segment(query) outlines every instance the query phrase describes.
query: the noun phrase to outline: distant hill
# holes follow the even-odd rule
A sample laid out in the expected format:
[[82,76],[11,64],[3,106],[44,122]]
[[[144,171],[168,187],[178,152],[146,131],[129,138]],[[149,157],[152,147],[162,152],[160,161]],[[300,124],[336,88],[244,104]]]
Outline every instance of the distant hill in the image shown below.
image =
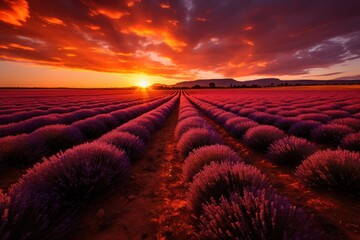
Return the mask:
[[275,86],[280,85],[283,81],[277,78],[266,78],[264,79],[260,79],[245,81],[237,81],[240,82],[236,85],[241,85],[245,84],[249,86],[253,85],[257,85],[262,87],[269,86]]
[[202,87],[208,87],[210,83],[215,83],[216,86],[221,87],[227,87],[233,85],[239,84],[240,83],[236,80],[229,78],[225,78],[223,79],[203,79],[188,81],[183,81],[175,84],[174,87],[192,87],[196,85],[198,85]]
[[208,87],[210,83],[214,83],[216,87],[245,86],[249,86],[247,87],[254,86],[263,87],[291,85],[326,85],[349,84],[360,84],[360,80],[281,80],[277,78],[269,78],[259,79],[244,81],[238,81],[234,79],[230,78],[225,78],[221,79],[201,79],[189,81],[185,81],[179,82],[174,85],[168,87],[185,87],[189,88],[193,87],[197,85],[201,87]]

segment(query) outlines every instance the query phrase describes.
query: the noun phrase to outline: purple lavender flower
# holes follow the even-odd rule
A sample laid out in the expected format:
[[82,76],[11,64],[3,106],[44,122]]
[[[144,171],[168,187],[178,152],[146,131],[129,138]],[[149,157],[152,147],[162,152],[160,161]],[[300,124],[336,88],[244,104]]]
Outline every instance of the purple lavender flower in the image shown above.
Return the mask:
[[194,128],[187,131],[187,132],[183,134],[177,144],[177,148],[183,158],[186,158],[191,151],[195,149],[203,146],[207,146],[216,144],[220,144],[223,142],[222,141],[219,135],[215,132],[211,130],[203,128]]
[[40,128],[31,134],[35,138],[41,139],[45,144],[45,148],[46,146],[47,150],[48,155],[53,154],[61,150],[65,150],[79,144],[83,142],[84,138],[83,134],[81,133],[79,129],[75,128],[75,127],[57,124],[58,125],[53,125],[47,126]]
[[320,113],[305,113],[307,114],[302,114],[298,115],[298,118],[302,120],[310,120],[317,121],[322,123],[326,123],[327,122],[331,119],[328,115]]
[[248,130],[257,126],[259,126],[259,124],[252,120],[247,120],[240,123],[236,123],[235,125],[229,127],[228,129],[229,133],[236,137],[236,138],[241,139],[247,130]]
[[319,151],[310,156],[300,164],[296,171],[296,175],[306,184],[313,187],[326,188],[356,194],[360,194],[360,153],[353,152],[346,150],[327,150],[323,151]]
[[287,199],[277,195],[271,191],[265,189],[254,192],[245,190],[242,194],[236,193],[232,194],[230,198],[222,197],[219,202],[213,201],[203,206],[204,212],[201,216],[198,226],[200,239],[222,239],[226,240],[235,239],[247,240],[260,239],[320,239],[322,233],[311,226],[311,222],[312,218],[307,216],[302,209],[290,204]]
[[269,187],[270,185],[266,177],[255,167],[241,163],[231,163],[227,161],[219,163],[213,162],[208,166],[194,176],[193,181],[190,185],[188,196],[189,207],[196,216],[199,216],[202,212],[202,205],[210,202],[211,198],[217,200],[222,196],[229,197],[231,192],[241,192],[246,188],[258,190]]
[[327,115],[331,117],[333,119],[343,118],[348,117],[351,115],[349,112],[341,110],[324,110],[326,111],[322,111],[322,113]]
[[342,140],[340,145],[341,147],[341,148],[354,151],[360,152],[360,132],[356,132],[358,133],[354,133],[346,135]]
[[76,222],[76,214],[78,209],[75,207],[68,206],[62,202],[60,198],[55,194],[49,192],[33,191],[26,189],[18,191],[14,191],[10,188],[9,196],[2,200],[1,199],[0,208],[1,220],[0,225],[0,235],[2,240],[25,239],[61,239],[74,228],[74,222]]
[[92,118],[86,118],[88,119],[81,120],[72,124],[72,126],[80,130],[83,135],[85,138],[86,139],[93,139],[97,138],[103,134],[108,130],[107,126],[102,122],[99,120]]
[[211,129],[211,127],[209,123],[207,121],[200,117],[189,117],[179,122],[178,123],[175,129],[175,140],[178,140],[184,133],[193,128],[202,128]]
[[63,202],[76,204],[81,204],[86,200],[91,198],[125,177],[128,173],[130,168],[130,162],[124,151],[118,149],[114,146],[101,142],[96,141],[91,143],[82,144],[63,153],[58,154],[41,163],[37,164],[24,175],[14,187],[14,192],[43,192],[46,194],[54,194],[60,197]]
[[269,159],[274,162],[281,164],[292,166],[298,165],[302,160],[306,158],[317,150],[317,147],[312,143],[304,139],[291,136],[287,137],[278,140],[272,143],[269,148],[267,154]]
[[150,139],[151,135],[151,132],[145,127],[147,126],[139,125],[135,122],[131,121],[123,125],[116,130],[119,132],[127,132],[139,137],[141,139],[145,142],[146,142]]
[[322,125],[317,127],[311,131],[311,135],[314,141],[320,144],[336,147],[346,135],[347,135],[354,132],[352,129],[346,126],[337,124],[325,124],[327,125]]
[[238,155],[229,147],[224,145],[216,144],[217,145],[205,146],[193,150],[185,160],[183,166],[183,173],[185,180],[189,182],[193,180],[194,175],[201,171],[204,167],[208,165],[212,162],[219,162],[228,161],[234,163],[238,163],[242,161]]
[[266,125],[262,125],[254,127],[246,131],[245,135],[243,137],[244,142],[249,146],[254,149],[261,152],[266,152],[269,145],[275,141],[284,137],[285,136],[284,132],[277,128],[272,126]]
[[274,126],[275,126],[285,131],[287,131],[295,124],[300,121],[298,118],[294,117],[282,117],[275,121]]
[[222,125],[227,121],[230,119],[237,117],[238,116],[233,113],[229,112],[221,112],[223,113],[219,114],[215,120],[218,124]]
[[129,157],[132,162],[138,159],[144,151],[145,147],[145,145],[143,141],[138,137],[134,135],[127,132],[119,132],[113,131],[101,137],[99,140],[100,141],[116,146],[117,148],[125,151]]
[[289,128],[288,133],[295,136],[309,139],[311,134],[311,131],[315,128],[321,125],[321,123],[316,121],[310,120],[302,120],[300,121],[294,124],[294,125]]
[[347,118],[341,118],[335,119],[330,122],[331,123],[337,124],[344,125],[353,129],[356,131],[360,131],[360,119],[358,119],[350,117],[345,117]]
[[278,116],[263,112],[255,112],[251,114],[250,113],[249,118],[257,122],[264,124],[272,124],[277,121],[280,117]]
[[20,134],[20,135],[4,137],[5,138],[0,138],[0,163],[11,165],[21,164],[26,163],[31,163],[38,160],[42,156],[47,152],[46,145],[45,147],[45,142],[41,139],[28,134]]

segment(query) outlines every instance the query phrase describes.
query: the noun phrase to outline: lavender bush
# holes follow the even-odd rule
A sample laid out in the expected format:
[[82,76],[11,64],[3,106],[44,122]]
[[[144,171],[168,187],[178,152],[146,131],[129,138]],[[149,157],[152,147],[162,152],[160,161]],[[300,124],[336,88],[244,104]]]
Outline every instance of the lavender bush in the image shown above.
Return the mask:
[[295,136],[309,139],[311,134],[311,131],[315,128],[321,125],[321,123],[316,121],[310,120],[301,120],[293,125],[288,131],[288,133]]
[[294,117],[282,117],[275,121],[274,126],[285,131],[287,131],[295,124],[300,121],[298,118]]
[[301,114],[297,117],[302,120],[310,120],[317,121],[322,123],[326,123],[327,122],[331,119],[328,115],[320,113],[307,113],[305,114]]
[[270,114],[263,112],[255,112],[249,115],[250,120],[251,119],[262,124],[272,124],[277,121],[280,117],[275,115]]
[[353,114],[355,113],[359,113],[360,111],[360,105],[356,103],[354,104],[352,104],[347,106],[343,106],[342,109],[343,110],[349,112]]
[[355,112],[352,116],[353,118],[360,119],[360,112],[356,113]]
[[200,216],[202,212],[202,205],[208,203],[212,198],[217,200],[222,196],[229,197],[231,192],[236,192],[241,193],[246,188],[254,190],[266,188],[270,186],[269,182],[263,174],[255,167],[241,163],[239,164],[227,162],[222,162],[220,163],[214,162],[195,175],[190,185],[188,196],[189,207],[196,216]]
[[222,108],[227,111],[228,111],[232,108],[237,106],[233,103],[228,103],[230,104],[225,104]]
[[347,135],[353,132],[354,131],[350,128],[346,126],[337,124],[325,124],[327,125],[322,125],[317,127],[311,131],[311,136],[314,141],[320,144],[322,144],[330,146],[337,147],[342,139]]
[[43,156],[46,152],[45,142],[41,139],[28,134],[20,134],[22,135],[11,136],[0,138],[0,163],[2,164],[17,165],[15,164],[30,163],[36,161],[38,156]]
[[121,109],[110,113],[110,115],[114,117],[118,120],[119,124],[124,123],[131,119],[132,117],[130,112],[125,109]]
[[317,150],[317,147],[312,143],[304,139],[295,137],[291,136],[287,137],[278,140],[272,143],[269,148],[267,154],[269,159],[274,162],[285,165],[291,166],[295,166],[299,164],[302,160],[306,158]]
[[277,113],[281,111],[282,111],[281,107],[270,107],[268,108],[267,108],[265,112],[270,114],[274,114],[281,115],[279,114]]
[[105,124],[99,120],[93,118],[89,118],[87,119],[78,121],[71,125],[74,127],[80,130],[83,135],[85,138],[86,139],[93,139],[97,138],[109,130]]
[[43,110],[38,110],[38,109],[36,110],[26,111],[22,111],[11,114],[2,114],[0,117],[0,124],[7,124],[24,120],[34,117],[47,114],[49,112],[47,112]]
[[279,115],[285,117],[295,117],[299,115],[300,113],[301,115],[301,112],[297,110],[283,110],[276,113]]
[[119,132],[127,132],[132,134],[138,137],[144,141],[145,142],[146,142],[150,139],[151,135],[150,131],[146,128],[146,126],[135,124],[137,123],[132,121],[123,125],[116,130]]
[[242,107],[238,106],[234,106],[232,107],[228,110],[234,113],[236,113],[240,111],[241,108],[242,110]]
[[129,157],[129,158],[132,162],[138,159],[144,151],[145,147],[145,143],[138,137],[134,135],[127,132],[114,132],[114,131],[105,135],[98,140],[112,145],[113,145],[118,148],[125,151],[125,152]]
[[185,112],[184,112],[180,114],[179,112],[178,122],[179,121],[181,121],[187,118],[192,117],[198,117],[199,115],[198,111],[196,110],[190,110]]
[[346,111],[340,110],[325,110],[327,111],[323,111],[322,113],[327,115],[331,117],[333,119],[343,118],[351,116],[350,115],[350,113]]
[[113,116],[109,114],[99,114],[94,117],[94,119],[98,120],[106,125],[107,129],[112,129],[118,126],[119,125],[119,121]]
[[326,150],[322,151],[319,151],[310,156],[300,164],[296,171],[296,175],[306,184],[313,187],[325,188],[332,189],[336,191],[340,191],[352,193],[356,195],[360,194],[360,153],[353,152],[346,150]]
[[261,152],[266,152],[269,145],[275,141],[284,137],[285,136],[284,132],[277,128],[272,126],[266,125],[261,125],[249,129],[245,134],[243,137],[244,142],[249,146],[254,149]]
[[182,168],[183,174],[185,181],[189,182],[193,180],[194,175],[201,171],[203,167],[208,165],[212,162],[221,162],[226,161],[234,163],[238,163],[242,161],[238,155],[230,148],[228,146],[216,144],[217,145],[205,146],[193,150],[185,160]]
[[256,110],[252,108],[242,108],[239,112],[238,111],[239,115],[247,117],[245,116],[248,116],[253,113],[257,111]]
[[341,144],[340,143],[341,148],[360,152],[360,132],[356,132],[358,133],[353,133],[346,136],[342,139]]
[[215,120],[218,124],[223,125],[224,123],[230,119],[234,118],[237,116],[233,113],[229,112],[221,112],[223,113],[219,114]]
[[161,123],[162,123],[162,121],[158,119],[159,118],[154,115],[146,114],[147,115],[142,115],[141,118],[139,118],[132,120],[136,125],[145,126],[151,132],[153,132],[160,127],[159,121]]
[[242,240],[265,239],[320,239],[322,234],[311,226],[311,218],[306,215],[302,209],[290,204],[287,199],[277,195],[271,191],[264,189],[256,192],[246,191],[242,194],[232,194],[230,200],[224,197],[218,202],[214,201],[204,206],[204,214],[200,217],[200,221],[198,226],[200,239],[219,239],[226,240],[237,239]]
[[40,128],[31,134],[35,138],[41,139],[44,143],[48,154],[53,154],[61,150],[64,150],[79,144],[83,142],[84,137],[80,130],[74,127],[63,125],[58,124],[56,125],[52,125]]
[[57,116],[54,116],[49,115],[45,116],[42,116],[36,117],[22,121],[14,123],[12,123],[0,126],[0,137],[3,137],[11,135],[15,135],[25,133],[30,133],[35,130],[43,126],[54,124],[58,123],[59,120]]
[[240,122],[228,127],[228,129],[229,133],[236,137],[236,138],[241,139],[245,133],[245,132],[251,128],[258,126],[259,124],[252,120],[247,120],[240,123]]
[[59,117],[61,122],[61,123],[65,124],[69,124],[73,122],[78,121],[82,119],[85,119],[94,116],[95,113],[94,110],[90,109],[83,109],[76,111],[76,114],[75,114],[72,112],[64,114],[63,114]]
[[209,123],[207,121],[200,117],[190,117],[178,122],[178,123],[175,129],[175,140],[178,140],[184,133],[193,128],[202,128],[211,129],[211,127]]
[[2,240],[25,239],[33,240],[40,239],[52,239],[56,240],[64,239],[65,234],[74,228],[74,222],[76,222],[75,214],[77,213],[77,208],[72,208],[63,204],[60,198],[56,194],[36,191],[32,191],[29,189],[22,191],[13,191],[10,188],[9,196],[5,199],[1,200],[0,207],[1,220],[0,225],[0,235]]
[[[157,127],[155,128],[159,128],[163,125],[160,123],[162,123],[166,120],[167,114],[162,113],[160,112],[152,111],[147,114],[142,116],[141,118],[145,117],[146,116],[152,117],[151,116],[155,117],[156,121],[153,122],[153,124]],[[148,127],[147,125],[146,127]]]
[[234,126],[239,123],[243,123],[245,121],[253,121],[249,119],[248,118],[236,116],[237,117],[233,117],[229,119],[225,122],[224,122],[223,126],[227,129],[231,129]]
[[54,194],[60,197],[63,202],[72,203],[77,205],[103,191],[117,181],[121,180],[128,174],[130,167],[130,162],[124,151],[118,149],[114,146],[101,142],[93,142],[80,145],[50,158],[42,163],[38,163],[23,176],[14,188],[14,192],[22,192],[26,191],[35,192],[43,192],[46,194]]
[[335,119],[330,122],[331,123],[337,124],[344,125],[353,129],[356,131],[360,131],[360,119],[353,118],[349,117],[345,118],[341,118]]
[[187,131],[187,132],[183,134],[177,144],[177,148],[183,158],[186,158],[191,151],[197,148],[204,146],[212,145],[216,144],[220,144],[223,142],[222,141],[219,135],[215,132],[211,130],[203,128],[194,128]]

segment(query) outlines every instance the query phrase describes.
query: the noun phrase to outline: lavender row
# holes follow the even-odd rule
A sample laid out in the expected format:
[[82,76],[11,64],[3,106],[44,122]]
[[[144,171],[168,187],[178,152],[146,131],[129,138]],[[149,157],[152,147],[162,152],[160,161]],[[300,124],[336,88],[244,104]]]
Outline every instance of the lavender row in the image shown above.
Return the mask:
[[[108,94],[94,95],[79,95],[81,96],[76,95],[69,97],[63,96],[64,92],[59,95],[52,95],[46,96],[46,100],[39,102],[39,98],[44,98],[44,97],[32,95],[24,100],[19,102],[20,97],[16,97],[10,98],[14,106],[13,107],[9,106],[4,107],[4,109],[0,110],[0,115],[15,114],[22,111],[45,110],[57,109],[59,107],[66,108],[70,108],[75,106],[84,105],[94,105],[107,103],[108,104],[114,104],[121,103],[124,99],[131,100],[135,100],[139,98],[139,95],[132,92],[127,91],[125,92],[123,91],[118,94],[113,94],[109,97]],[[162,97],[170,94],[163,92],[151,92],[151,97]],[[5,99],[10,100],[6,97],[1,99]]]
[[[302,114],[318,114],[325,113],[330,116],[330,118],[342,118],[351,115],[358,114],[360,111],[360,103],[359,92],[353,91],[348,91],[344,92],[338,91],[334,93],[329,92],[324,96],[323,92],[309,91],[291,91],[287,92],[279,91],[265,91],[243,92],[240,94],[234,93],[230,92],[222,92],[228,95],[216,95],[216,93],[211,96],[211,99],[202,97],[201,98],[215,104],[224,109],[242,115],[247,115],[256,112],[260,112],[278,115],[285,117],[296,117]],[[323,122],[329,119],[329,117],[319,116]],[[307,119],[309,116],[304,115],[301,118]]]
[[110,103],[115,101],[116,102],[118,101],[118,97],[114,97],[110,98],[109,97],[97,96],[85,97],[85,99],[81,99],[80,97],[74,97],[70,99],[64,98],[60,96],[54,97],[47,97],[45,102],[39,102],[37,98],[32,96],[31,98],[27,98],[22,101],[19,101],[18,98],[12,98],[11,101],[12,105],[8,104],[0,108],[0,115],[15,114],[22,111],[45,110],[49,110],[52,108],[56,108],[60,106],[65,108],[66,107],[71,107],[86,104],[96,104],[100,102],[106,102]]
[[6,124],[13,123],[26,120],[34,117],[47,115],[50,114],[60,114],[69,113],[80,110],[89,109],[91,110],[95,108],[103,108],[110,105],[116,105],[125,103],[129,103],[140,99],[127,100],[121,99],[116,99],[116,101],[113,99],[106,101],[103,100],[99,101],[99,100],[91,102],[86,101],[85,103],[78,102],[71,104],[60,104],[55,107],[49,108],[44,109],[38,108],[34,110],[26,110],[26,109],[9,114],[2,114],[0,117],[0,125]]
[[[179,122],[175,132],[175,137],[178,141],[178,150],[184,159],[183,174],[189,186],[188,199],[190,209],[195,218],[199,239],[271,239],[298,238],[306,235],[310,239],[315,239],[320,235],[313,231],[313,237],[308,234],[311,229],[310,220],[302,210],[293,206],[285,199],[275,194],[268,180],[257,168],[243,163],[242,159],[231,149],[223,143],[220,137],[184,96],[181,99],[179,114]],[[184,155],[184,149],[191,152]]]
[[192,98],[191,101],[203,111],[207,115],[237,138],[253,149],[261,153],[266,153],[269,160],[276,163],[293,167],[298,166],[294,174],[306,184],[312,187],[319,187],[348,193],[357,195],[360,191],[360,154],[346,150],[324,150],[320,151],[316,145],[302,138],[292,136],[288,136],[281,130],[273,126],[265,125],[260,125],[252,120],[242,117],[218,108],[210,104]]
[[77,146],[62,153],[62,152],[36,165],[31,169],[15,184],[9,189],[8,194],[0,194],[0,215],[2,216],[0,224],[0,234],[3,240],[18,239],[61,239],[70,231],[75,228],[78,210],[91,199],[96,197],[116,184],[127,179],[131,166],[131,162],[136,160],[136,155],[143,152],[144,144],[148,138],[147,134],[144,138],[134,135],[145,130],[148,134],[152,134],[162,125],[173,109],[178,100],[178,96],[175,96],[161,106],[129,122],[107,134],[95,141]]
[[[360,116],[356,115],[360,112],[360,105],[356,104],[343,106],[343,108],[349,111],[341,110],[325,110],[322,107],[322,113],[313,111],[315,110],[307,108],[305,113],[296,116],[297,113],[304,110],[287,110],[277,116],[273,113],[263,112],[267,109],[265,107],[243,108],[226,103],[218,101],[213,102],[205,99],[199,99],[222,109],[233,113],[241,117],[247,118],[256,121],[257,123],[276,126],[291,135],[307,139],[326,146],[335,148],[339,146],[344,149],[356,151],[360,151]],[[331,107],[342,106],[342,105],[327,104]]]
[[[229,117],[233,116],[240,117],[238,121],[245,120],[246,124],[250,124],[248,120],[252,120],[251,127],[255,124],[272,125],[286,132],[290,135],[293,135],[297,137],[304,138],[322,145],[333,148],[339,147],[343,149],[354,151],[360,151],[360,119],[352,118],[342,118],[334,119],[328,124],[323,124],[320,122],[313,120],[299,120],[295,118],[288,118],[261,112],[254,112],[246,117],[246,116],[240,114],[241,110],[236,114],[227,108],[222,104],[214,102],[210,104],[207,100],[197,99],[212,105],[214,105],[226,112]],[[241,138],[244,133],[248,128],[245,126],[235,124],[232,128],[233,132],[238,132],[239,138]]]
[[[41,127],[54,124],[70,124],[74,122],[101,114],[108,114],[115,111],[141,103],[145,103],[145,100],[138,100],[136,101],[126,102],[117,104],[113,104],[104,107],[100,107],[91,109],[80,109],[76,111],[68,113],[60,114],[50,114],[42,116],[35,117],[22,121],[8,124],[0,126],[0,137],[2,137],[19,134],[32,132]],[[149,101],[158,99],[159,98],[151,99]]]
[[30,134],[24,134],[5,137],[0,139],[0,163],[4,165],[14,165],[18,164],[31,163],[40,159],[45,156],[48,156],[61,150],[65,150],[71,147],[96,138],[122,124],[148,111],[157,107],[173,98],[172,96],[161,98],[150,102],[140,104],[119,110],[114,111],[108,114],[100,114],[96,116],[75,122],[70,125],[54,125],[46,126],[37,130]]
[[[314,145],[301,138],[306,138],[322,145],[333,148],[339,148],[352,151],[360,151],[360,131],[356,131],[359,129],[360,120],[355,118],[344,118],[334,119],[331,124],[325,124],[312,120],[296,121],[296,119],[287,119],[265,113],[257,112],[251,114],[247,117],[243,116],[240,117],[236,114],[227,111],[229,106],[215,102],[211,104],[206,100],[201,100],[208,104],[217,106],[223,110],[220,123],[239,139],[246,138],[244,135],[247,130],[259,124],[265,124],[265,126],[258,127],[256,131],[248,135],[265,134],[261,133],[268,130],[269,136],[275,140],[281,135],[279,130],[283,130],[297,137],[289,137],[276,144],[271,150],[277,151],[281,148],[283,152],[290,151],[294,151],[293,154],[285,157],[293,159],[290,163],[288,160],[286,164],[295,165],[299,164],[301,160],[306,158],[314,149]],[[275,157],[276,154],[270,154],[270,158],[281,163],[285,163],[285,158]],[[254,147],[266,152],[268,144],[255,146]],[[250,145],[254,145],[251,138],[247,140]],[[276,130],[273,126],[266,125],[271,124],[281,129]],[[221,121],[227,121],[226,118],[231,119],[226,122]],[[285,145],[287,149],[283,149]],[[238,114],[242,111],[241,109]]]

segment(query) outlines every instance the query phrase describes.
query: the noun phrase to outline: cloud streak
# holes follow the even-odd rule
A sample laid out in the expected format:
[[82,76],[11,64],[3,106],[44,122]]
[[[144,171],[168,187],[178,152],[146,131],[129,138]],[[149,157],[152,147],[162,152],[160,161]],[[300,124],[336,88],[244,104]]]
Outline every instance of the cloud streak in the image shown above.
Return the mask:
[[6,23],[11,24],[17,26],[22,26],[29,16],[29,9],[28,2],[25,0],[5,0],[2,2],[0,2],[0,20]]
[[[121,1],[69,0],[59,1],[21,0],[5,0],[0,3],[0,59],[25,62],[69,68],[76,68],[128,74],[135,73],[161,76],[171,78],[188,79],[204,76],[217,76],[240,77],[250,75],[276,76],[310,74],[311,69],[328,67],[360,58],[360,3],[356,0],[341,1],[337,0],[324,1],[320,0],[308,1],[299,0],[287,1],[263,0],[257,1],[205,0],[143,1]],[[325,71],[323,77],[334,75]]]

